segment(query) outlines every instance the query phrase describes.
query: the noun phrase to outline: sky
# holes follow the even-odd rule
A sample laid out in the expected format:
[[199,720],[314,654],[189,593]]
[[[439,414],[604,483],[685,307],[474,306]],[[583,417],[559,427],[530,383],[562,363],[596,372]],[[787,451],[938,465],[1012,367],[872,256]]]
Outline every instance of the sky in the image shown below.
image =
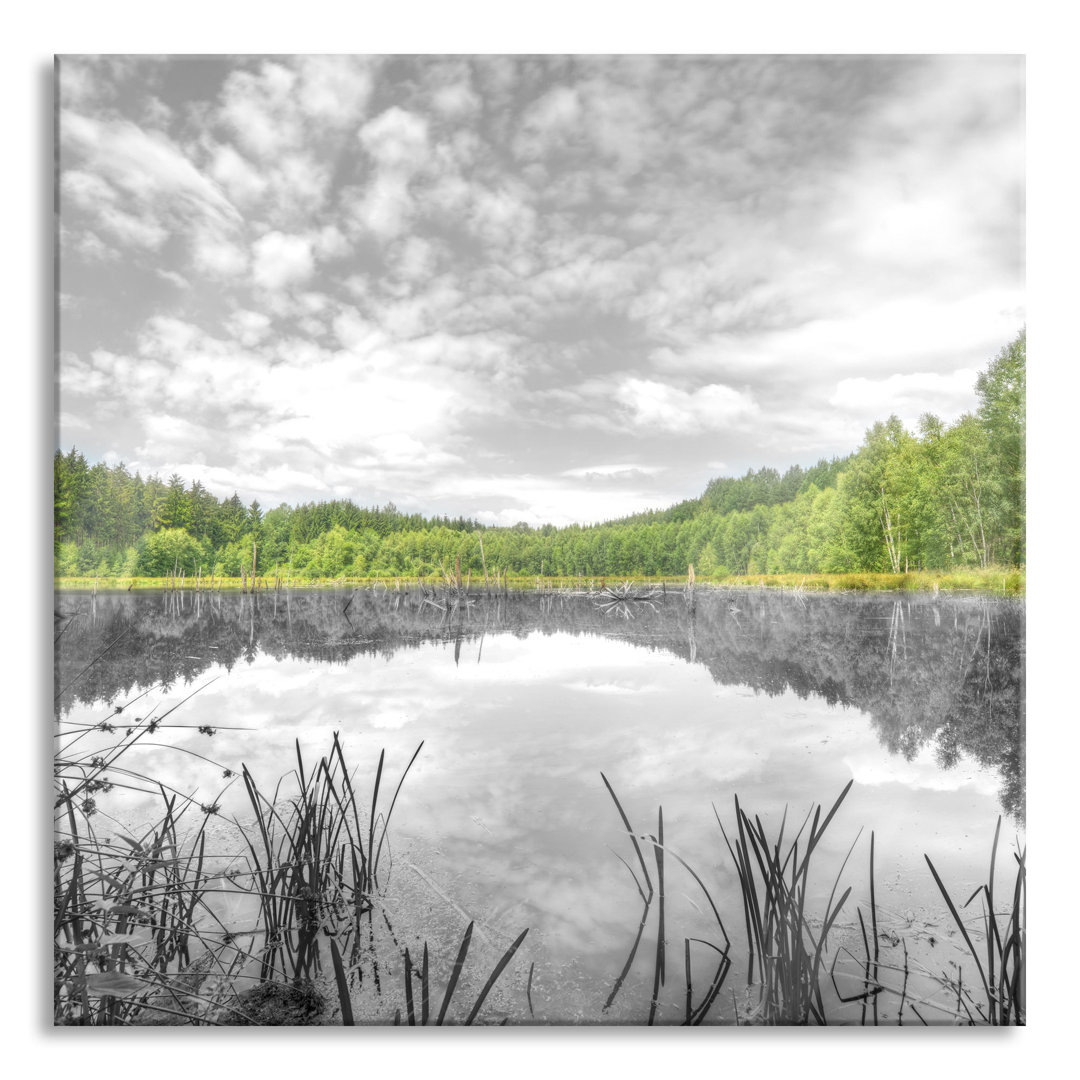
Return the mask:
[[335,498],[508,525],[600,521],[698,496],[711,477],[815,461],[855,450],[869,425],[895,412],[912,428],[927,409],[950,421],[975,407],[974,377],[1024,325],[1025,184],[1024,63],[1022,56],[491,56],[61,57],[58,88],[60,237],[57,446],[136,471],[200,481],[216,494],[272,505]]

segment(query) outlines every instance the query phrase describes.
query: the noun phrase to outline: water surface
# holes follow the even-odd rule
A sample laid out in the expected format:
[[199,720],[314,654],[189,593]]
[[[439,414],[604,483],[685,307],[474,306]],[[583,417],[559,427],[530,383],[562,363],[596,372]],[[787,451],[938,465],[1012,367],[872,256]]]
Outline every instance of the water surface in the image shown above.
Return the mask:
[[[745,984],[744,931],[737,879],[713,810],[730,826],[735,795],[774,832],[785,812],[799,822],[813,803],[831,803],[850,780],[852,789],[823,842],[815,891],[822,908],[841,864],[862,829],[843,877],[853,889],[837,941],[856,934],[855,905],[867,903],[869,830],[875,834],[879,918],[930,974],[962,960],[923,856],[927,853],[962,900],[985,878],[996,818],[1004,814],[1003,838],[1024,842],[1024,609],[1022,603],[982,598],[840,596],[699,590],[692,605],[677,591],[648,602],[606,607],[590,596],[477,593],[458,606],[430,604],[416,591],[232,594],[148,593],[58,595],[57,710],[61,730],[110,717],[160,715],[196,690],[151,741],[130,751],[139,769],[231,817],[250,818],[242,788],[222,775],[244,762],[267,789],[295,763],[295,742],[314,761],[340,732],[350,761],[371,777],[382,749],[393,783],[421,741],[425,742],[394,812],[385,921],[399,940],[442,939],[451,957],[467,920],[478,923],[477,962],[491,965],[522,928],[531,928],[520,960],[494,1006],[517,1022],[643,1022],[648,1012],[657,931],[651,918],[629,976],[608,1011],[603,1008],[628,955],[642,915],[641,897],[622,859],[637,861],[600,773],[607,775],[638,833],[655,833],[662,805],[666,844],[699,871],[733,940],[732,988]],[[669,858],[665,937],[673,959],[658,1018],[678,1023],[682,1010],[684,938],[718,936],[701,889]],[[102,798],[100,808],[130,828],[152,809],[118,791]],[[705,950],[693,946],[700,986],[711,969]],[[733,1022],[729,990],[710,1019]],[[531,1014],[523,990],[529,963],[534,966]],[[929,997],[936,987],[929,974],[919,989]]]

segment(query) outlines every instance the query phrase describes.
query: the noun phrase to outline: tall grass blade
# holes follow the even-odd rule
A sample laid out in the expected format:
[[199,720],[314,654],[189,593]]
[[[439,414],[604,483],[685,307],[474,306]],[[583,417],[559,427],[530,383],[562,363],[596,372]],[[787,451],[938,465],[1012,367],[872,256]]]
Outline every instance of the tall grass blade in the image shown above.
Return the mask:
[[637,836],[629,821],[627,816],[610,783],[602,771],[601,777],[614,802],[626,830],[629,835],[642,870],[650,898],[653,893],[653,887],[644,858],[637,840]]
[[335,940],[331,937],[330,942],[331,957],[334,969],[342,1016],[342,1025],[347,1026],[355,1026],[347,977],[339,950]]
[[[373,858],[372,871],[373,881],[376,877],[380,854],[391,816],[403,783],[424,744],[423,740],[421,741],[402,774],[396,788],[388,810],[385,816],[378,846]],[[382,760],[380,757],[380,775],[381,773]],[[376,789],[378,784],[377,778]]]
[[528,933],[528,927],[517,938],[500,960],[489,976],[465,1022],[466,1026],[472,1024],[489,992],[508,964]]
[[427,1025],[429,1014],[429,956],[427,943],[425,941],[423,954],[421,976],[421,1021],[422,1025]]
[[657,964],[659,972],[659,981],[661,986],[665,985],[666,967],[664,901],[664,843],[662,806],[658,814],[658,842],[653,846],[657,863],[658,891],[658,943]]
[[416,1021],[413,998],[412,977],[412,964],[410,954],[406,947],[404,957],[404,972],[406,1004],[408,1024],[411,1026],[416,1026]]
[[978,953],[973,944],[966,927],[958,912],[954,903],[931,860],[928,855],[923,855],[954,920],[963,937],[974,960],[985,991],[989,1000],[990,994],[984,971]]
[[436,1025],[442,1026],[449,1005],[457,984],[469,947],[474,926],[472,920],[466,929],[446,990],[437,1020]]
[[[374,853],[374,836],[376,820],[376,811],[385,755],[385,750],[381,750],[373,789],[372,800],[369,822],[368,852]],[[374,884],[374,858],[372,854],[372,862],[368,869],[368,877],[367,886],[370,890]]]

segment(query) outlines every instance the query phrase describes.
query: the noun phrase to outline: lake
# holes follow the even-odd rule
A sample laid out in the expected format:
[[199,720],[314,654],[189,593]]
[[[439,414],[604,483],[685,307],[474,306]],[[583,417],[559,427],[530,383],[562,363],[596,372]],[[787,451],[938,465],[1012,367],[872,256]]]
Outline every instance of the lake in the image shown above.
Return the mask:
[[[807,904],[819,927],[836,880],[851,891],[830,934],[825,993],[829,1022],[860,1023],[868,1003],[842,1001],[859,990],[870,920],[870,833],[874,836],[875,913],[883,981],[898,989],[874,998],[881,1023],[911,1022],[952,1022],[957,998],[948,981],[962,968],[964,985],[978,978],[925,861],[927,855],[960,905],[986,880],[998,816],[1002,817],[995,886],[1009,896],[1024,838],[1025,614],[1023,602],[985,597],[781,592],[698,588],[691,599],[680,589],[620,603],[595,594],[470,592],[459,600],[410,590],[57,594],[57,724],[61,740],[85,728],[78,750],[87,756],[114,736],[93,726],[169,716],[128,752],[126,767],[163,783],[214,810],[213,856],[226,861],[242,846],[233,820],[248,826],[253,812],[237,773],[244,763],[265,791],[296,766],[296,743],[312,764],[340,737],[359,789],[369,792],[383,750],[386,799],[422,741],[395,805],[370,942],[371,975],[357,994],[362,1019],[389,1022],[401,1007],[402,948],[431,945],[433,972],[444,981],[467,923],[476,927],[462,993],[474,991],[521,930],[530,932],[487,1003],[486,1019],[516,1023],[646,1023],[680,1023],[686,1015],[687,955],[695,1004],[717,973],[718,911],[730,940],[731,968],[705,1022],[754,1019],[754,989],[747,990],[747,928],[736,869],[716,817],[734,843],[735,801],[774,838],[787,809],[785,846],[814,804],[828,810],[850,781],[850,790],[815,850]],[[656,835],[663,813],[665,982],[655,993],[659,904],[643,905],[643,867],[601,774],[607,778],[636,835]],[[148,828],[159,800],[118,784],[95,798],[97,833]],[[217,917],[241,933],[253,916],[223,878]],[[643,861],[658,885],[656,852],[641,840]]]

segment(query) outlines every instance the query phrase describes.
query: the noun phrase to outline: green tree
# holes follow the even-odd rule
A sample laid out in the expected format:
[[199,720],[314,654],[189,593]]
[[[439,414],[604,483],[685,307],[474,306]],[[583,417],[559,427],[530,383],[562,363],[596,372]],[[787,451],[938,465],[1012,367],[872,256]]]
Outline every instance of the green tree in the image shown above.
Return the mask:
[[139,575],[159,577],[178,571],[183,571],[190,577],[196,573],[200,565],[210,565],[209,552],[184,529],[163,529],[158,532],[145,535],[139,542],[137,563]]
[[1017,565],[1025,562],[1026,542],[1026,330],[1022,330],[1014,341],[1005,346],[976,381],[976,393],[980,402],[977,415],[988,437],[991,474],[987,481],[993,500],[992,516],[995,530],[1001,537],[1000,558]]

